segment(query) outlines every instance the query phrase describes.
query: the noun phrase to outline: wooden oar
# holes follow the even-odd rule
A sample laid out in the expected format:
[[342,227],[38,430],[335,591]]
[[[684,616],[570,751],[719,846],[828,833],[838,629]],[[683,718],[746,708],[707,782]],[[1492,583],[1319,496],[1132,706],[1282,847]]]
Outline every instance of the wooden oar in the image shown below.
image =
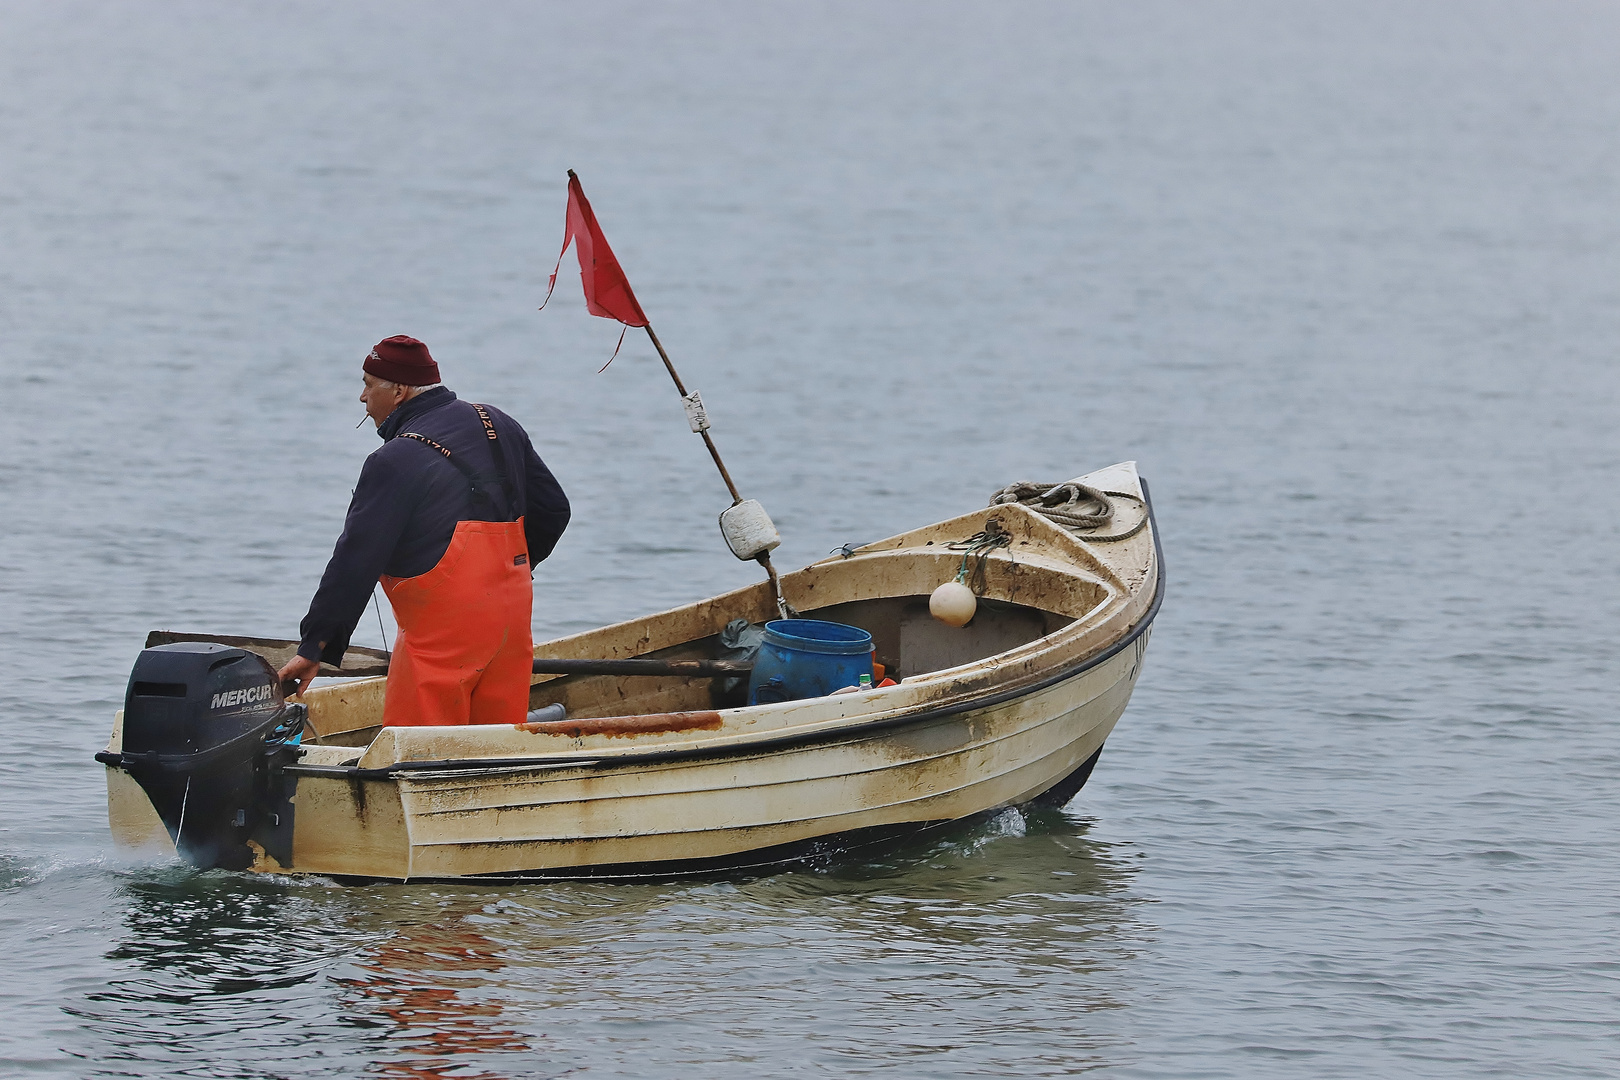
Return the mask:
[[[157,630],[149,633],[145,644],[146,648],[180,642],[208,642],[247,649],[261,655],[278,670],[292,659],[299,645],[298,641],[209,634],[174,632]],[[388,670],[389,654],[381,650],[358,646],[351,646],[345,651],[340,667],[322,663],[318,674],[322,676],[351,677],[385,675]]]
[[[539,658],[533,661],[534,674],[571,675],[673,676],[699,678],[746,676],[752,671],[752,663],[709,659],[677,660],[643,659],[563,659]],[[147,636],[146,647],[182,642],[209,642],[248,649],[261,655],[278,669],[291,659],[298,647],[298,641],[164,631],[153,631]],[[323,676],[350,677],[387,675],[389,654],[380,650],[351,645],[343,655],[341,667],[322,663],[319,674]]]

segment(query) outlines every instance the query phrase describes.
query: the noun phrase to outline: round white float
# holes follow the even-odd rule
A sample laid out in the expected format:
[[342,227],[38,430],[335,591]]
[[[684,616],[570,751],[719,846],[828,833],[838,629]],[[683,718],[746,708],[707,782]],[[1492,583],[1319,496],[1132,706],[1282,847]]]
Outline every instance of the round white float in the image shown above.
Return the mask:
[[954,627],[963,627],[974,617],[977,602],[972,590],[963,583],[953,580],[940,585],[931,595],[929,603],[930,614],[938,620]]

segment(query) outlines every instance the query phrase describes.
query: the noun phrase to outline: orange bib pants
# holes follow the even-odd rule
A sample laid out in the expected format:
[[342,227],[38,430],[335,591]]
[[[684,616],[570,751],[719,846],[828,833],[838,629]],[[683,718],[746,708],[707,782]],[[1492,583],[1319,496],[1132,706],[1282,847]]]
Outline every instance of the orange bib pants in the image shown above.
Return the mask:
[[522,723],[527,713],[533,661],[531,618],[533,597],[523,519],[512,522],[461,521],[445,554],[429,572],[410,578],[382,577],[381,582],[393,608],[399,628],[386,681],[383,726],[417,726]]

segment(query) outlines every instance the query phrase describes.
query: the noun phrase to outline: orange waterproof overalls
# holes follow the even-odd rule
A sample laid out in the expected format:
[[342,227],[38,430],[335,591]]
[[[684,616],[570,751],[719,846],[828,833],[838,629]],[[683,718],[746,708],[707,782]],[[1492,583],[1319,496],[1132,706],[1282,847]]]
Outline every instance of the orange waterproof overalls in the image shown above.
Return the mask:
[[[386,682],[383,726],[408,726],[522,723],[528,707],[533,661],[531,618],[533,597],[523,519],[513,521],[497,522],[465,520],[458,523],[446,553],[430,571],[410,578],[381,577],[381,582],[393,608],[399,628]],[[409,431],[398,436],[426,443],[449,459],[478,491],[480,479],[444,446]],[[489,439],[496,442],[494,427],[483,407],[476,405]]]

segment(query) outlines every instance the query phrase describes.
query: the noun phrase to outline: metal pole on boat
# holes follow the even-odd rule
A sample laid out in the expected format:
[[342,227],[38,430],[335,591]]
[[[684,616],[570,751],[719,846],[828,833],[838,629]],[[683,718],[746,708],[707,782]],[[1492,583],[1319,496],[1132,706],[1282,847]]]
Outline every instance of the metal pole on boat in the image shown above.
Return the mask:
[[699,394],[686,388],[655,331],[634,296],[623,270],[613,255],[575,172],[570,168],[568,206],[562,247],[548,286],[546,302],[550,300],[562,259],[572,244],[579,259],[587,309],[594,315],[613,318],[625,327],[640,326],[646,330],[682,398],[692,432],[700,434],[734,502],[720,516],[720,528],[729,548],[738,559],[758,561],[768,575],[779,614],[785,619],[796,615],[782,593],[780,579],[769,558],[769,552],[780,543],[779,533],[758,501],[743,499],[708,432],[709,423]]
[[[722,459],[707,428],[705,427],[699,432],[726,485],[735,505],[743,500]],[[662,344],[649,322],[645,328],[683,400],[689,401],[690,397],[680,377]]]
[[[656,333],[648,322],[644,327],[682,398],[692,429],[701,436],[733,500],[733,507],[741,505],[744,501],[720,455],[709,431],[705,412],[699,394],[688,391]],[[782,591],[779,575],[772,563],[767,550],[753,557],[766,571],[781,618],[794,618],[797,613],[786,601]]]

